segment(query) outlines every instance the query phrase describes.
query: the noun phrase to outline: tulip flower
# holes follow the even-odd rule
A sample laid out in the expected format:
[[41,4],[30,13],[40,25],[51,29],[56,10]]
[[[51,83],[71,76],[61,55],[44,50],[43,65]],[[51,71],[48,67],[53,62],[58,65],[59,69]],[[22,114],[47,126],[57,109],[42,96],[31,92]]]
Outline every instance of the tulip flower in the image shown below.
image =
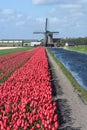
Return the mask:
[[[26,54],[24,57],[27,61],[22,67],[14,72],[8,79],[8,80],[3,83],[0,87],[0,130],[29,130],[40,130],[38,129],[45,130],[58,130],[59,126],[58,121],[58,116],[56,113],[56,104],[52,99],[52,85],[50,81],[50,74],[47,56],[46,57],[46,52],[44,47],[39,47],[34,50],[30,52],[26,52]],[[15,66],[18,67],[18,66],[16,62],[17,59],[14,59],[20,56],[23,54],[17,53],[16,55],[13,55],[8,58],[6,56],[7,64],[11,58],[11,62],[13,59],[13,63],[15,63]],[[24,59],[20,58],[18,58],[19,62],[21,63],[20,59],[21,60],[24,61]],[[1,63],[2,62],[3,64],[5,62],[2,57]],[[24,56],[25,54],[25,53],[23,53]]]

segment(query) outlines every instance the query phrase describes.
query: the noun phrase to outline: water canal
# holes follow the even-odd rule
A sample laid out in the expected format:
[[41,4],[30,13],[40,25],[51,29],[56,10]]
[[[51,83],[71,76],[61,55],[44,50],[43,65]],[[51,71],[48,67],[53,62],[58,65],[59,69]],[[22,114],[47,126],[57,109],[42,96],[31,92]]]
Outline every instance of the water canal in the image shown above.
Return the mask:
[[62,63],[72,74],[79,84],[86,89],[87,89],[87,54],[73,51],[71,51],[61,48],[50,48],[50,50]]

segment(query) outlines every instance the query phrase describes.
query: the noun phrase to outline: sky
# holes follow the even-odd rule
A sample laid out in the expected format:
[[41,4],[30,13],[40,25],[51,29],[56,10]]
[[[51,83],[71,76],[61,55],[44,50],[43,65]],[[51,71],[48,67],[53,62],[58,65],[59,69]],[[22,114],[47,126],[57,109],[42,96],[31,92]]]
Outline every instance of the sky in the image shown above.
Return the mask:
[[48,30],[51,31],[56,31],[60,33],[58,34],[54,34],[54,37],[61,38],[66,38],[83,37],[87,37],[87,0],[0,0],[0,39],[41,39],[45,36],[42,34],[33,34],[33,32],[38,31],[44,32],[45,30],[45,21],[47,17],[48,19]]

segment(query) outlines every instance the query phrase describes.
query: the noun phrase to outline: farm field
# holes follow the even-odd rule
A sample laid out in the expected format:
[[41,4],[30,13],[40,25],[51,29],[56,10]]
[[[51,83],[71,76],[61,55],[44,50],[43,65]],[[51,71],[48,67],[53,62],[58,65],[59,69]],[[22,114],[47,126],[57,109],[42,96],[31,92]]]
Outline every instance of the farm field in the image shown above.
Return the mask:
[[30,50],[35,48],[33,47],[20,47],[22,48],[18,48],[6,49],[0,49],[0,56],[1,56],[13,53],[18,52]]
[[34,49],[34,54],[26,64],[15,72],[14,73],[7,81],[0,86],[0,130],[58,130],[59,126],[58,121],[58,116],[56,113],[56,102],[53,101],[52,96],[52,87],[50,73],[48,63],[48,61],[45,50],[43,47],[39,47],[41,48],[37,48],[36,51],[36,53]]
[[87,53],[87,47],[67,47],[67,49],[75,51],[84,52],[82,53]]
[[[12,52],[12,51],[13,50],[13,52],[17,51],[20,49],[12,50],[14,49],[11,50],[10,53],[12,53],[12,54],[4,55],[6,56],[1,56],[0,59],[0,83],[5,82],[3,81],[7,80],[8,77],[16,70],[25,64],[34,54],[37,50],[37,48],[35,51],[35,49],[31,51],[23,51],[28,49],[29,48],[27,48],[21,48],[23,49],[19,51],[21,51],[23,52],[19,52],[13,53]],[[10,50],[6,50],[6,53],[8,53],[9,51]],[[5,50],[1,53],[3,54]]]
[[[67,130],[65,129],[74,130],[81,130],[80,127],[83,130],[87,130],[87,115],[86,117],[87,109],[87,105],[85,105],[82,99],[78,95],[77,91],[73,89],[73,86],[66,77],[62,73],[60,69],[58,63],[56,66],[55,59],[56,58],[52,59],[53,55],[48,54],[48,50],[46,52],[44,47],[39,47],[30,51],[27,51],[28,48],[26,48],[26,51],[21,51],[2,56],[0,58],[0,71],[3,70],[0,74],[4,75],[5,74],[8,78],[4,77],[2,81],[0,87],[0,130]],[[7,74],[6,72],[11,72]],[[68,75],[67,72],[66,75]]]

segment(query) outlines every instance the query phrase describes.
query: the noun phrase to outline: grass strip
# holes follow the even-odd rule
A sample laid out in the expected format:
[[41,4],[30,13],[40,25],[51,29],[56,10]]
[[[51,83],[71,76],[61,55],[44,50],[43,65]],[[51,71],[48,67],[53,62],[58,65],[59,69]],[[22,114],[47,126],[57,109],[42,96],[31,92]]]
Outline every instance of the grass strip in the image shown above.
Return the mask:
[[80,52],[87,53],[87,47],[81,47],[75,46],[77,47],[67,47],[67,49]]
[[0,50],[0,56],[2,56],[10,54],[17,52],[26,51],[34,49],[34,47],[22,47],[20,48],[16,48],[8,49]]
[[51,55],[54,60],[58,65],[61,69],[62,71],[67,77],[68,78],[75,89],[78,90],[79,94],[83,99],[84,101],[84,98],[86,102],[87,100],[87,90],[84,89],[76,80],[73,76],[65,67],[54,55],[51,51],[47,49],[48,53]]

